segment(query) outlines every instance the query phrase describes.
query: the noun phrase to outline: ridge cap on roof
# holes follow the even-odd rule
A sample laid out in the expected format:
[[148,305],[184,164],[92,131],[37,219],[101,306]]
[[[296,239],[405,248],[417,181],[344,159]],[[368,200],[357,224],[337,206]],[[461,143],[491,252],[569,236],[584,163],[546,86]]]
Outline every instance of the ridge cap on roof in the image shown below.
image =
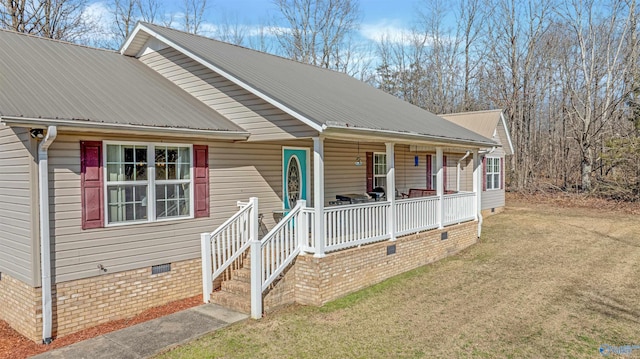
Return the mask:
[[82,48],[93,50],[104,51],[104,52],[118,54],[118,52],[114,50],[103,48],[96,47],[75,43],[69,41],[45,37],[33,34],[19,32],[11,29],[6,29],[0,28],[0,32],[3,32],[23,36],[30,38],[47,41],[64,45],[69,45]]
[[299,61],[289,58],[268,52],[254,49],[244,46],[220,40],[203,35],[199,34],[190,33],[185,31],[165,26],[142,21],[139,21],[138,23],[145,26],[151,25],[152,27],[156,27],[172,31],[178,32],[183,34],[201,38],[205,40],[212,41],[221,44],[235,47],[244,50],[250,51],[261,55],[265,55],[276,58],[281,60],[285,60],[293,63],[307,66],[325,71],[329,71],[332,73],[343,75],[350,77],[349,75],[340,71],[335,70]]
[[494,109],[492,110],[482,110],[470,111],[462,112],[448,113],[438,114],[438,116],[442,117],[447,116],[451,117],[452,116],[457,116],[475,114],[487,113],[496,112],[503,112],[503,109]]

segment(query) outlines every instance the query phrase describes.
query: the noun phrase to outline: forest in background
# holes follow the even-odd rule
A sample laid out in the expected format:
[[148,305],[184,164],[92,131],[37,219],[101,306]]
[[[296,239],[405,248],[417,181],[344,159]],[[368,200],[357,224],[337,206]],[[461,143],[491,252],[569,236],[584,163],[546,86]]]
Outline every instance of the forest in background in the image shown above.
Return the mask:
[[107,21],[86,15],[90,4],[85,0],[0,0],[0,27],[26,33],[104,48],[118,48],[138,20],[160,24],[290,58],[298,61],[347,73],[380,89],[436,114],[503,108],[510,130],[515,152],[507,161],[506,174],[508,189],[521,191],[556,190],[594,193],[610,198],[632,201],[640,200],[640,70],[638,66],[639,12],[635,0],[587,1],[580,0],[523,2],[515,0],[418,0],[410,32],[382,36],[376,41],[365,42],[357,36],[363,17],[358,0],[271,0],[274,14],[259,25],[245,25],[228,17],[212,20],[211,5],[207,0],[182,0],[178,12],[168,13],[160,0],[109,0]]

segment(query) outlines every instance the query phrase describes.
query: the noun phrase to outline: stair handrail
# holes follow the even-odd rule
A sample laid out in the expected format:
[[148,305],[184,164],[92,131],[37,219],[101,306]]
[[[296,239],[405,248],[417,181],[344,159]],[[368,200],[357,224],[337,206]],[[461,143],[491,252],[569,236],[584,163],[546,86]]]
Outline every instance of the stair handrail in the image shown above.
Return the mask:
[[[308,235],[306,219],[303,210],[306,206],[306,200],[299,200],[294,208],[259,241],[252,242],[251,257],[251,314],[252,318],[257,319],[262,316],[262,294],[268,287],[292,262],[301,251],[302,245],[307,242],[304,236],[304,232]],[[268,274],[267,278],[264,278],[266,270],[263,258],[263,251],[276,236],[283,230],[285,226],[293,226],[293,222],[299,228],[306,229],[302,231],[296,231],[292,233],[293,238],[289,240],[295,244],[286,257],[281,259],[280,263],[277,263],[277,267]]]
[[[213,290],[213,280],[229,268],[229,266],[241,256],[249,247],[254,240],[257,240],[257,229],[258,223],[257,219],[258,203],[258,198],[252,196],[247,203],[238,201],[237,204],[240,208],[237,212],[216,229],[210,233],[201,233],[201,240],[202,263],[203,285],[203,302],[209,303],[211,293]],[[244,217],[247,222],[247,231],[243,232],[240,239],[241,245],[236,248],[230,256],[221,263],[216,263],[216,267],[215,272],[213,266],[213,252],[212,247],[216,238],[227,229]]]

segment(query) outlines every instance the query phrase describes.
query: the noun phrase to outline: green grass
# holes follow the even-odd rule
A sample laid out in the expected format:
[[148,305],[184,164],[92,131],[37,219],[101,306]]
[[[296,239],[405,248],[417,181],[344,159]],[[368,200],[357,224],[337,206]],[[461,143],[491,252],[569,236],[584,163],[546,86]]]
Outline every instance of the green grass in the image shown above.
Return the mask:
[[[593,209],[559,208],[549,205],[514,203],[504,213],[485,219],[482,241],[455,256],[400,275],[317,308],[297,306],[288,307],[257,321],[250,320],[216,332],[159,356],[163,358],[346,358],[588,358],[601,357],[598,351],[601,344],[618,345],[640,344],[640,280],[640,220],[634,216]],[[630,357],[640,356],[638,351]]]

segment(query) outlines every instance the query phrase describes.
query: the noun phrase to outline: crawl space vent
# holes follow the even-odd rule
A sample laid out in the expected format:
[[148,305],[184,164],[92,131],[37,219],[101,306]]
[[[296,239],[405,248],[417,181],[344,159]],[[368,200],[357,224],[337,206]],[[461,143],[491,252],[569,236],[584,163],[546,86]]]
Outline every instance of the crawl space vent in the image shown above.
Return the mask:
[[169,263],[165,264],[164,264],[152,266],[152,275],[157,274],[168,272],[170,272],[171,268],[171,264]]

